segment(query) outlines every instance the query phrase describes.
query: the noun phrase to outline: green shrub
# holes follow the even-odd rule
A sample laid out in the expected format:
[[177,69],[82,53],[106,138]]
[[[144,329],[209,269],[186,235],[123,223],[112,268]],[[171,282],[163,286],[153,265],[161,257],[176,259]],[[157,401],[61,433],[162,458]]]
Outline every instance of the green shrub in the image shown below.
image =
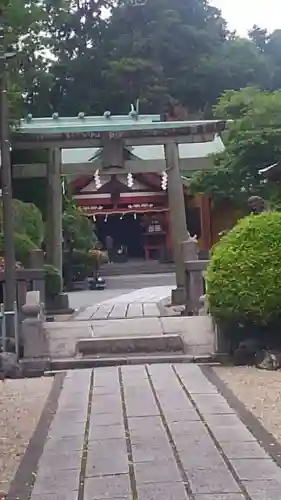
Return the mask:
[[[16,260],[20,262],[23,266],[28,268],[29,266],[30,252],[37,249],[37,247],[26,234],[22,234],[14,233],[15,254]],[[0,255],[4,257],[4,240],[3,233],[0,233]]]
[[55,267],[54,266],[47,264],[44,265],[45,277],[45,286],[46,296],[52,297],[53,296],[57,295],[61,292],[62,288],[62,278],[59,270]]
[[217,320],[226,320],[230,322],[239,322],[243,324],[250,322],[257,325],[263,325],[272,324],[281,319],[281,212],[266,212],[259,215],[252,215],[243,219],[217,243],[213,250],[210,264],[206,272],[207,291],[211,314]]
[[[37,248],[41,247],[44,237],[44,224],[42,218],[41,212],[34,204],[30,203],[25,203],[19,200],[14,199],[13,202],[14,217],[15,229],[15,233],[20,234],[26,234],[31,241],[35,244]],[[3,207],[1,202],[0,204],[0,222],[1,228],[3,225]]]

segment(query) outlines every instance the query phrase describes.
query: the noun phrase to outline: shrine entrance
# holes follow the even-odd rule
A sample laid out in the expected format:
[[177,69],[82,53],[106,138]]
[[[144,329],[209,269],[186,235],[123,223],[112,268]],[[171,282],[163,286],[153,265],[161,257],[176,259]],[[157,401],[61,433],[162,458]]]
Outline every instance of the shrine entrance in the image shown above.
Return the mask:
[[[113,243],[113,261],[123,260],[139,259],[137,260],[145,259],[144,238],[144,232],[143,219],[141,214],[132,214],[119,215],[113,214],[107,217],[97,217],[95,224],[95,228],[97,236],[100,242],[106,247],[106,237],[111,236]],[[123,250],[122,255],[120,252],[121,248]]]
[[[46,261],[62,272],[63,244],[62,211],[63,193],[61,175],[80,177],[82,184],[84,176],[94,175],[99,202],[88,212],[88,193],[80,193],[75,198],[88,215],[97,218],[102,214],[105,219],[109,212],[120,210],[118,219],[129,210],[133,213],[134,235],[129,237],[130,226],[124,225],[120,233],[127,241],[131,254],[140,252],[139,238],[141,233],[137,229],[138,214],[144,212],[141,207],[146,202],[150,208],[149,217],[162,207],[163,212],[163,222],[159,221],[158,213],[156,222],[146,220],[145,245],[146,258],[151,258],[161,247],[173,250],[177,288],[172,291],[173,303],[184,304],[186,299],[185,265],[182,244],[188,237],[182,177],[181,172],[197,169],[195,160],[198,156],[191,146],[201,143],[211,143],[217,135],[225,129],[225,121],[168,121],[160,115],[140,115],[133,106],[128,116],[112,116],[109,110],[101,117],[88,117],[81,111],[76,117],[61,117],[55,112],[51,118],[34,118],[29,114],[25,120],[21,120],[19,128],[14,132],[12,138],[13,150],[23,151],[30,150],[41,150],[43,157],[42,163],[28,165],[16,164],[21,177],[27,175],[33,177],[44,175],[47,181],[47,218]],[[138,202],[130,191],[135,177],[144,172],[147,176],[155,172],[160,178],[161,189],[167,201],[166,205],[158,202],[159,190],[154,192],[154,181],[149,176],[152,191],[143,194],[142,203],[138,194]],[[103,193],[102,174],[110,175],[111,179],[121,174],[127,176],[129,190],[122,192],[116,189]],[[62,162],[62,150],[69,150],[70,161]],[[207,156],[203,163],[199,157],[200,168],[208,168],[210,161]],[[86,151],[84,158],[77,161],[77,153],[81,152]],[[169,214],[169,230],[165,229],[167,210]],[[122,193],[127,202],[120,206]],[[184,152],[182,148],[189,145],[192,150]],[[156,200],[150,200],[153,191]],[[202,224],[207,229],[209,234],[209,225]],[[201,220],[206,218],[205,210]],[[87,148],[92,150],[90,157]]]

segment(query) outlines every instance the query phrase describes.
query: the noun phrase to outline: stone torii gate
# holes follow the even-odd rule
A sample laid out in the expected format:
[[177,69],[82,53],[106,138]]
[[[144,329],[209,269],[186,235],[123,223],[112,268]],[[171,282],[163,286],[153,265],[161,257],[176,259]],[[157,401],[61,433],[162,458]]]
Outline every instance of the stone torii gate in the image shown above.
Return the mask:
[[[13,140],[13,149],[24,150],[48,150],[48,164],[46,170],[48,193],[47,248],[47,262],[62,270],[62,189],[61,182],[62,166],[61,153],[62,149],[92,148],[102,148],[99,157],[95,161],[94,170],[99,170],[111,175],[115,174],[130,173],[163,172],[163,163],[137,159],[131,152],[132,147],[139,146],[163,145],[165,153],[165,170],[168,176],[168,195],[172,234],[173,251],[176,268],[176,279],[177,287],[173,292],[172,303],[181,304],[185,302],[185,273],[182,249],[182,242],[187,240],[188,236],[183,189],[180,169],[185,170],[184,160],[180,162],[178,144],[195,143],[213,141],[215,136],[225,129],[225,122],[219,121],[162,121],[159,115],[139,115],[133,108],[129,115],[119,116],[112,116],[110,112],[105,112],[102,117],[88,117],[80,112],[77,117],[69,118],[60,117],[56,113],[50,118],[34,118],[30,115],[22,121],[19,130],[14,133]],[[87,164],[79,168],[80,173],[93,173],[93,165]]]

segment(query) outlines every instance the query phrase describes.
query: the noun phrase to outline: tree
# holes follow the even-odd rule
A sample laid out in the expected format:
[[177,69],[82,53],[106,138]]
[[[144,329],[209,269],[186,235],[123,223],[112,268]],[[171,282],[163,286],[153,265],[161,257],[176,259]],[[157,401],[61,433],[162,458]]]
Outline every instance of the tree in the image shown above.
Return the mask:
[[[142,112],[149,111],[159,112],[169,95],[195,108],[200,107],[201,102],[197,92],[196,77],[196,69],[204,59],[212,55],[226,38],[226,25],[218,10],[210,6],[206,0],[176,0],[172,3],[168,0],[149,0],[144,4],[134,8],[129,1],[121,1],[116,4],[113,0],[88,1],[50,0],[45,10],[48,18],[45,29],[48,34],[48,46],[57,58],[52,64],[53,81],[50,82],[49,95],[50,107],[61,114],[74,115],[81,110],[88,114],[101,114],[108,108],[114,113],[125,113],[133,100],[140,98]],[[111,10],[107,20],[102,15],[102,10],[105,6]]]
[[39,0],[34,0],[31,2],[23,0],[1,0],[0,5],[0,10],[2,30],[2,38],[1,43],[4,50],[15,51],[18,56],[9,62],[8,73],[8,92],[12,118],[19,118],[23,112],[23,95],[25,98],[31,88],[35,84],[41,71],[43,75],[45,63],[41,55],[43,49],[42,38],[42,27],[43,19],[42,2]]
[[264,180],[259,173],[259,169],[274,163],[280,159],[281,151],[281,91],[274,92],[262,91],[254,87],[250,87],[239,91],[227,91],[222,96],[214,110],[214,115],[222,119],[229,119],[234,120],[229,126],[225,141],[226,148],[224,153],[218,155],[214,158],[215,166],[213,170],[197,172],[190,181],[190,188],[194,191],[207,194],[215,200],[228,198],[237,204],[242,204],[250,195],[255,194],[268,198],[273,194],[274,188]]
[[85,253],[92,249],[97,241],[95,234],[93,230],[93,225],[89,219],[79,207],[77,207],[73,199],[68,195],[64,195],[63,220],[63,230],[65,243],[69,250],[83,250]]
[[271,33],[264,29],[259,28],[258,26],[254,26],[249,33],[250,38],[254,42],[256,46],[260,51],[267,59],[272,68],[271,85],[272,90],[281,89],[281,29],[276,30]]
[[[219,96],[224,92],[231,89],[236,90],[257,84],[262,88],[270,88],[273,75],[273,67],[270,60],[265,56],[253,42],[247,39],[234,37],[224,42],[218,49],[215,54],[197,69],[198,82],[198,86],[201,87],[201,101],[207,104],[214,104]],[[206,82],[209,87],[208,92],[206,92]]]

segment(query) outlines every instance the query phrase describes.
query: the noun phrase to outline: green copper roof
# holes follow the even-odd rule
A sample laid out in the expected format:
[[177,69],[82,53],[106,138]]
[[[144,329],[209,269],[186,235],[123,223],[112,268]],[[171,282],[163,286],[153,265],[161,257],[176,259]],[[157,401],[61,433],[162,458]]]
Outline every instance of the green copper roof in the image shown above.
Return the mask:
[[110,132],[108,133],[131,131],[137,132],[146,131],[156,131],[174,129],[179,129],[185,127],[189,127],[195,134],[198,127],[211,127],[222,122],[216,120],[200,121],[161,121],[160,115],[139,115],[133,111],[129,115],[119,116],[111,116],[108,111],[102,116],[86,116],[80,112],[77,117],[59,117],[56,113],[50,118],[34,118],[29,114],[26,119],[21,120],[19,129],[16,132],[16,134],[48,134],[78,133],[90,132],[95,133]]

